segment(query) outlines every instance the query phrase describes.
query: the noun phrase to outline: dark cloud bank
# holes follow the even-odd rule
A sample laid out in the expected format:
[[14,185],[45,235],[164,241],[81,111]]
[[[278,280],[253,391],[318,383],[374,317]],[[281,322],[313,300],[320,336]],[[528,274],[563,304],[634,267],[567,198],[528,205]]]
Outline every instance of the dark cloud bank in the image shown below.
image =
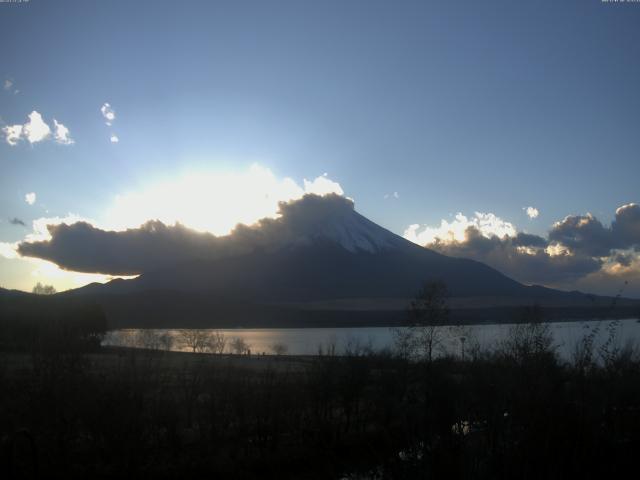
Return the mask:
[[312,231],[314,226],[321,223],[328,217],[337,217],[348,214],[354,210],[353,202],[346,198],[333,194],[322,197],[310,194],[299,200],[280,203],[280,217],[275,219],[266,218],[251,226],[239,224],[229,236],[219,236],[195,231],[179,224],[170,226],[156,220],[150,221],[137,228],[123,231],[105,231],[85,222],[78,222],[71,225],[62,224],[48,226],[52,240],[36,242],[22,242],[18,247],[18,252],[24,256],[35,257],[51,261],[65,269],[82,272],[116,275],[132,275],[155,270],[174,264],[195,260],[211,260],[231,255],[244,254],[259,248],[267,250],[275,249],[282,245],[305,240],[300,233]]
[[605,271],[603,267],[617,264],[622,267],[631,267],[640,250],[640,205],[628,204],[617,209],[614,221],[607,227],[591,214],[569,216],[554,225],[546,238],[519,232],[515,237],[505,236],[501,238],[494,236],[487,238],[475,227],[467,228],[464,241],[437,241],[426,246],[446,255],[476,259],[483,262],[522,282],[569,287],[583,285],[593,287],[597,281],[602,283],[609,282],[613,288],[619,288],[624,282],[637,277],[640,281],[640,272],[628,272],[621,268],[619,274],[611,273],[617,270],[609,268]]

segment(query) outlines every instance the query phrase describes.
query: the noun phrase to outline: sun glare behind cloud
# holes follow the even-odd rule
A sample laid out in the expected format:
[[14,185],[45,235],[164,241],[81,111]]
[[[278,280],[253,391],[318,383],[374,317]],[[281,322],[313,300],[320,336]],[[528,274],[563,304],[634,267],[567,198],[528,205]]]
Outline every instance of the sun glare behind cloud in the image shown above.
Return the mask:
[[113,230],[121,230],[137,227],[151,219],[161,221],[167,224],[179,223],[199,231],[205,231],[220,235],[228,234],[238,223],[251,224],[262,218],[276,216],[279,202],[300,198],[306,193],[313,193],[321,195],[332,193],[343,194],[342,186],[328,178],[326,174],[311,180],[304,179],[302,186],[289,177],[277,178],[270,169],[254,164],[247,171],[230,172],[188,173],[177,178],[158,182],[139,191],[118,195],[112,206],[107,209],[102,227]]

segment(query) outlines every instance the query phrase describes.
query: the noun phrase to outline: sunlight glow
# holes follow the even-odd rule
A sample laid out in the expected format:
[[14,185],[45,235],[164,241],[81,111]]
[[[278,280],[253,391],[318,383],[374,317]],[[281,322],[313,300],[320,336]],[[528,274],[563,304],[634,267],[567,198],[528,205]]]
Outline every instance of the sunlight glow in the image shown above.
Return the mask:
[[[238,223],[252,224],[264,217],[276,218],[279,202],[297,199],[308,193],[323,195],[331,193],[343,195],[342,186],[328,178],[326,173],[312,180],[303,179],[302,187],[291,178],[278,178],[267,168],[254,164],[247,170],[239,172],[223,172],[191,173],[150,185],[136,192],[131,192],[116,196],[113,204],[107,209],[102,221],[92,220],[70,213],[63,217],[44,217],[33,220],[31,232],[25,236],[24,241],[31,242],[50,240],[51,236],[48,229],[49,225],[69,224],[85,221],[99,228],[110,230],[124,230],[128,228],[136,228],[150,220],[159,220],[169,225],[178,222],[193,229],[221,235],[229,233]],[[61,269],[53,263],[40,259],[20,256],[16,250],[18,243],[0,242],[0,256],[8,260],[30,263],[34,285],[37,281],[52,285],[59,291],[82,286],[94,282],[103,283],[115,278],[135,278],[73,272]]]
[[177,178],[163,181],[149,186],[140,191],[116,196],[114,204],[108,209],[102,227],[113,230],[121,230],[137,227],[151,219],[156,219],[168,224],[179,223],[199,231],[205,231],[220,235],[228,234],[238,223],[251,224],[262,218],[276,216],[279,202],[300,198],[306,193],[324,194],[335,193],[342,195],[343,191],[339,184],[331,180],[325,175],[320,176],[311,181],[305,179],[302,187],[291,178],[279,179],[267,168],[254,164],[245,172],[190,173]]
[[95,282],[104,283],[115,278],[135,278],[135,276],[127,276],[117,277],[95,273],[87,273],[75,272],[62,269],[52,262],[34,258],[28,258],[28,261],[34,263],[35,267],[30,274],[34,279],[33,284],[40,282],[53,285],[59,291],[63,291],[70,288],[77,288]]

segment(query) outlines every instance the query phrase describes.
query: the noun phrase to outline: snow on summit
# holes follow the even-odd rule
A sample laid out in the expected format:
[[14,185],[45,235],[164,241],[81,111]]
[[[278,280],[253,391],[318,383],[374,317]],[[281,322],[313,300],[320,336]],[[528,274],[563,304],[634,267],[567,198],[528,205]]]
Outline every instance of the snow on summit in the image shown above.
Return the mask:
[[[353,200],[334,194],[322,196],[305,195],[302,199],[279,205],[281,217],[275,220],[282,229],[281,233],[288,237],[288,244],[313,244],[319,242],[333,242],[354,253],[360,251],[372,253],[406,246],[406,240],[379,226],[358,213],[354,209]],[[260,222],[260,228],[268,228],[264,222]]]

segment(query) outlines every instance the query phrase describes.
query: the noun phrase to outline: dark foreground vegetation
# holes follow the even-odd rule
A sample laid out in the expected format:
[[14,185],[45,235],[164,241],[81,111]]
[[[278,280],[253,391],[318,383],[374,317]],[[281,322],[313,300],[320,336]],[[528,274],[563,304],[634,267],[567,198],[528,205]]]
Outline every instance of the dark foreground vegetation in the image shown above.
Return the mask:
[[635,455],[640,447],[640,361],[631,351],[614,351],[598,365],[586,351],[578,352],[574,364],[560,363],[537,330],[526,328],[491,354],[470,351],[465,360],[451,358],[411,361],[400,356],[355,349],[345,356],[321,355],[307,358],[264,356],[216,355],[136,350],[109,350],[100,352],[40,350],[3,352],[0,374],[0,430],[2,453],[0,462],[3,478],[177,478],[422,478],[612,478],[635,466]]
[[54,299],[43,298],[16,308],[0,305],[0,475],[4,478],[273,478],[310,479],[517,478],[614,478],[635,469],[635,455],[640,449],[640,357],[632,347],[620,349],[614,340],[617,322],[603,323],[606,341],[596,344],[596,331],[587,332],[571,361],[560,361],[539,308],[526,309],[507,339],[490,352],[482,352],[459,330],[461,351],[454,357],[442,357],[438,352],[448,312],[441,287],[426,289],[412,304],[412,329],[399,332],[394,352],[375,352],[354,344],[340,357],[330,345],[313,357],[229,355],[99,347],[106,326],[101,311],[84,303],[57,305]]

